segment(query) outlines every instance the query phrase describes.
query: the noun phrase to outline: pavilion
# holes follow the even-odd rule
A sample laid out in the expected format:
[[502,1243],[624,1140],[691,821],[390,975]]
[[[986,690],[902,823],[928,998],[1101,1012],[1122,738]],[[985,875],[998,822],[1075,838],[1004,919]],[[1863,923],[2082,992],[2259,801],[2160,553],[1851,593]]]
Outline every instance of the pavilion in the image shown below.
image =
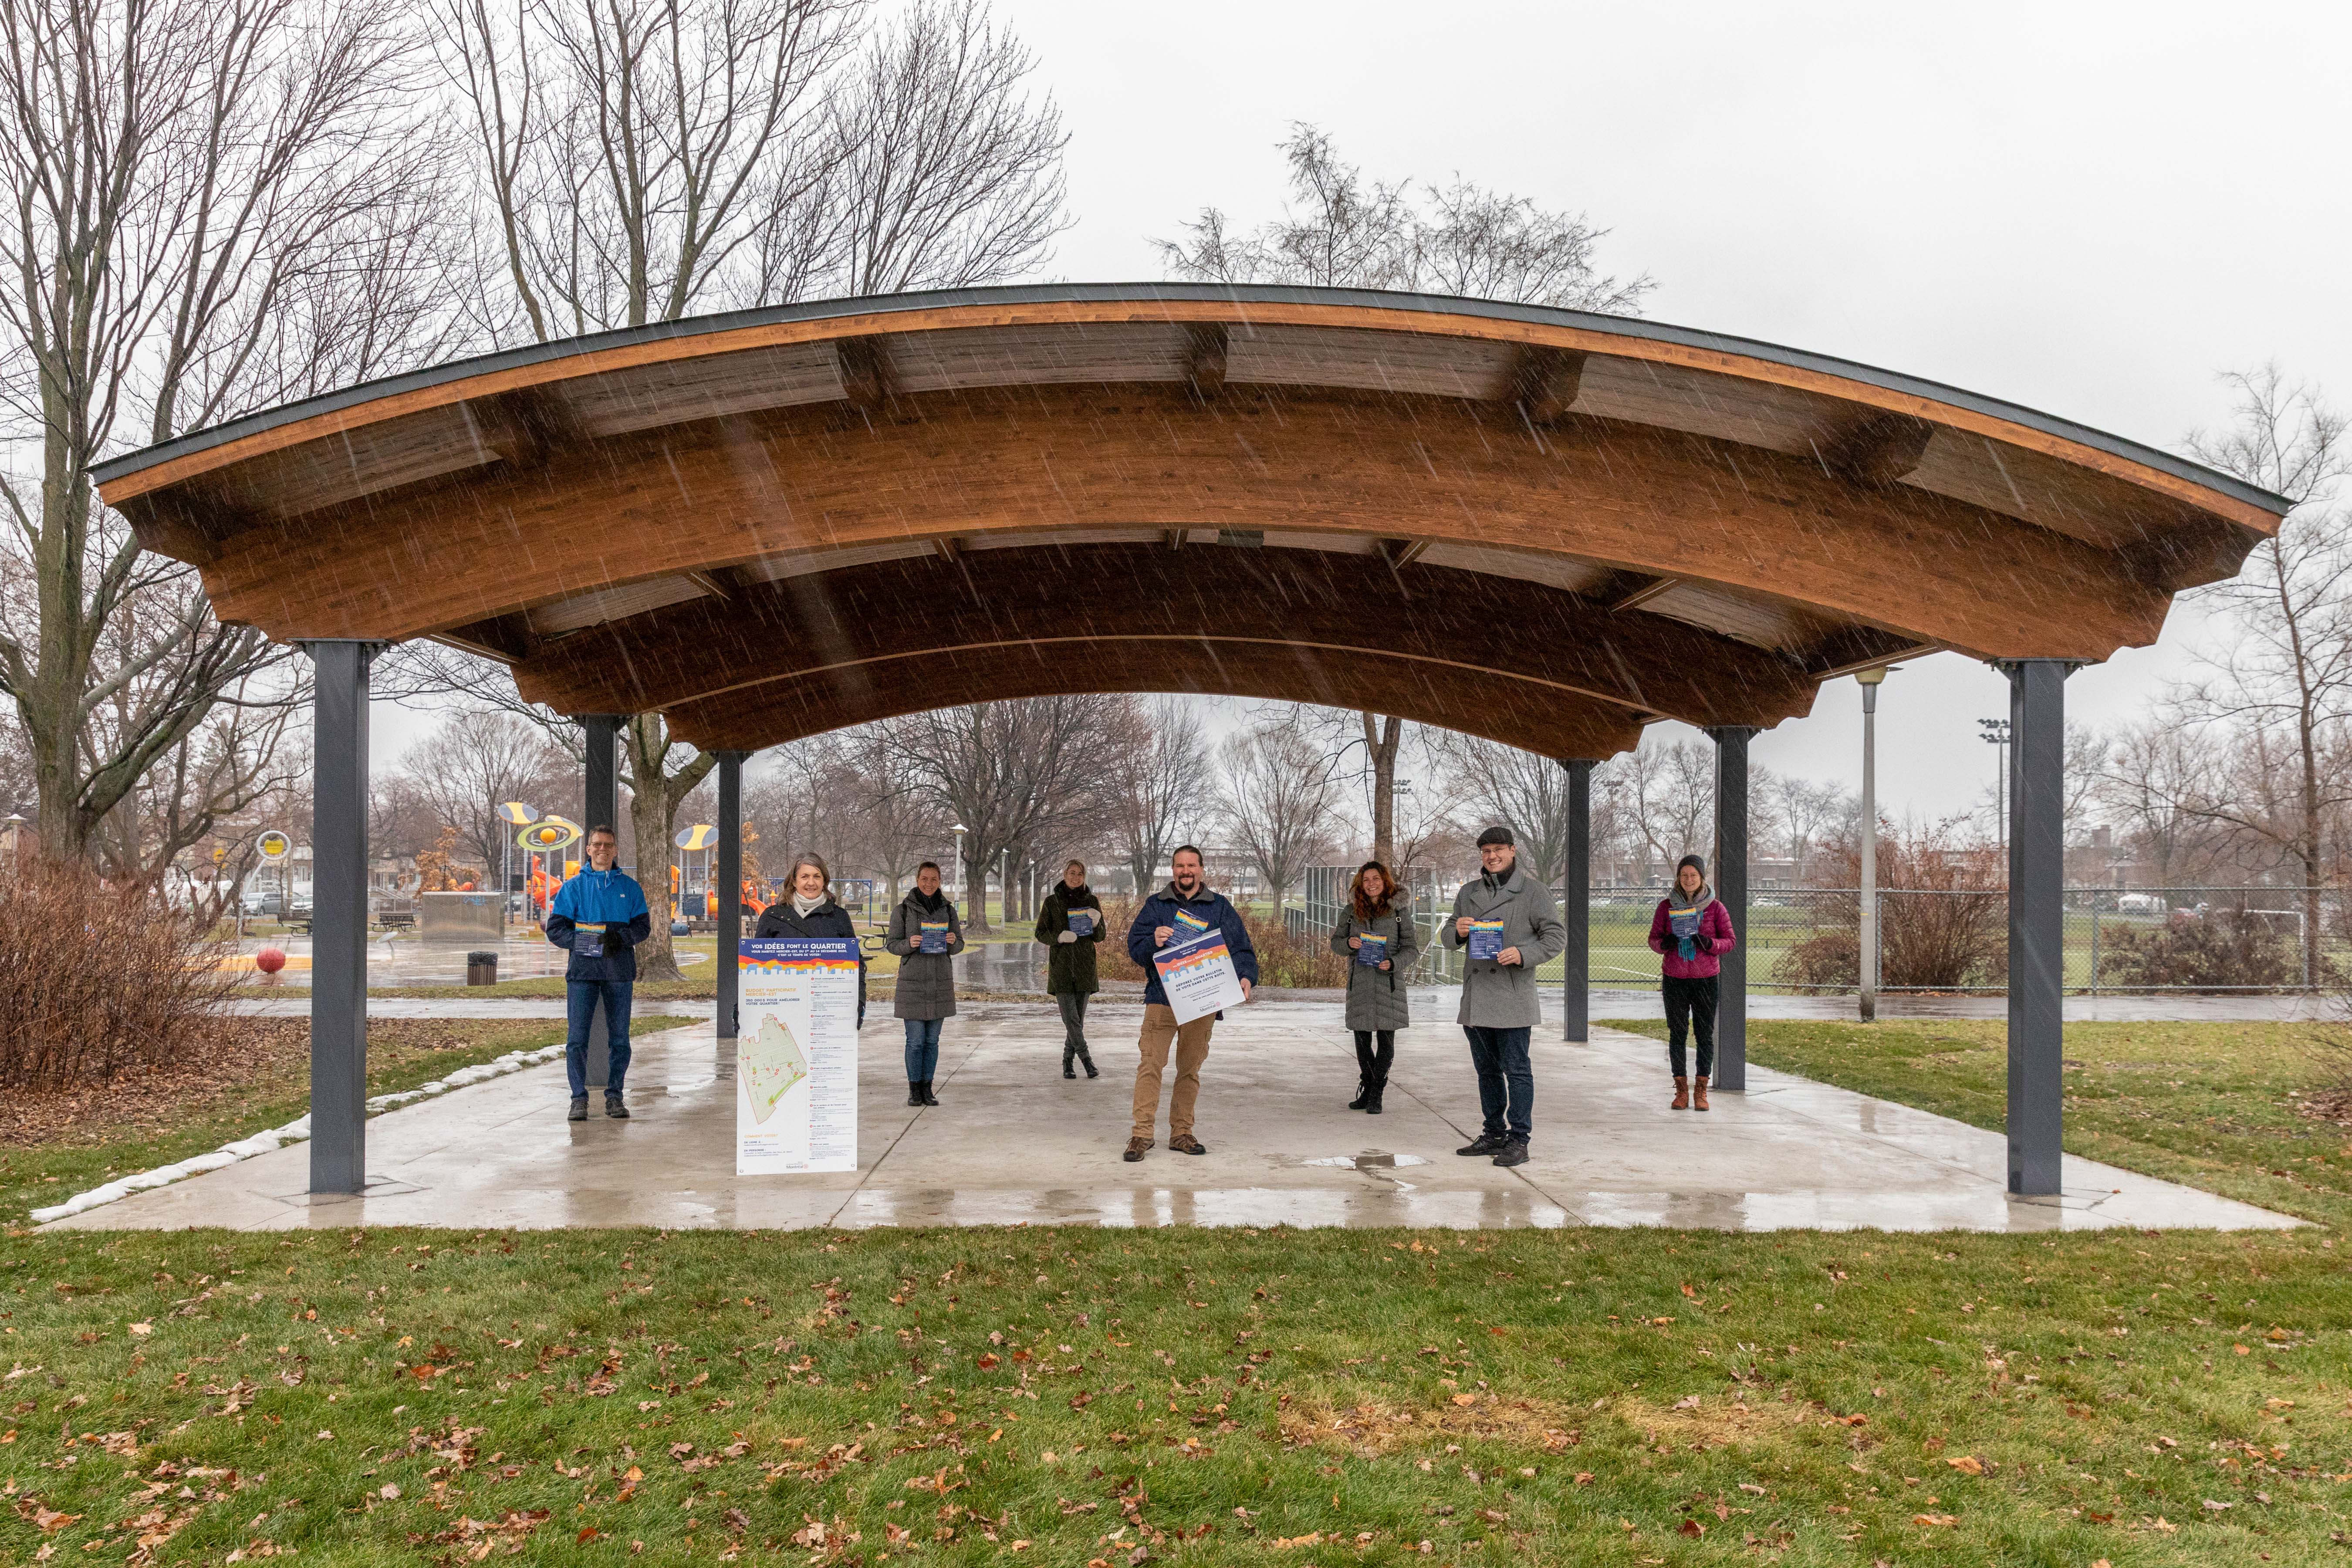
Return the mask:
[[[1167,690],[1297,700],[1383,711],[1556,757],[1571,779],[1567,1036],[1584,1038],[1590,772],[1663,718],[1702,726],[1717,744],[1717,889],[1745,930],[1748,738],[1810,708],[1822,681],[1946,648],[1997,664],[2011,679],[2008,1187],[2053,1194],[2060,1174],[2063,682],[2074,668],[2156,639],[2175,593],[2231,576],[2290,503],[2171,455],[1958,389],[1818,355],[1651,322],[1479,300],[1343,289],[1130,284],[1003,288],[783,306],[541,344],[417,372],[242,418],[102,465],[100,489],[151,549],[197,567],[218,616],[306,647],[317,668],[311,1190],[357,1193],[363,1185],[368,668],[386,644],[431,637],[507,664],[521,695],[578,717],[586,732],[585,822],[615,818],[617,716],[659,710],[677,737],[719,756],[720,886],[739,881],[740,764],[752,751],[877,717],[980,700],[1065,692]],[[1745,958],[1726,963],[1719,1087],[1744,1089]],[[723,900],[718,1032],[732,1036],[736,910]]]

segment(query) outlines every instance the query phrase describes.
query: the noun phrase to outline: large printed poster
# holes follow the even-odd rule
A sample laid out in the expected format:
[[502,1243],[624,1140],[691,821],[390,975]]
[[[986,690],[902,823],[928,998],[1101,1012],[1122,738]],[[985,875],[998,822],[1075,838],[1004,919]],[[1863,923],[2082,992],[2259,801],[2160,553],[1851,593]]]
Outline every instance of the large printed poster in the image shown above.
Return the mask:
[[748,939],[739,944],[738,1174],[847,1172],[856,1170],[857,944],[850,939]]

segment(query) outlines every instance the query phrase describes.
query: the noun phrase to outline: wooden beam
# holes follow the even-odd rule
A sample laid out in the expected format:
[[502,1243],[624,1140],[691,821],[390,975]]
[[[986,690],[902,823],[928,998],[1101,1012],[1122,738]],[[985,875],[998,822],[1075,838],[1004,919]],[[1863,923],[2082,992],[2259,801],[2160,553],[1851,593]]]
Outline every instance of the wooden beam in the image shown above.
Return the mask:
[[1915,660],[1942,650],[1939,645],[1929,643],[1909,643],[1887,652],[1878,653],[1826,668],[1809,668],[1808,673],[1814,679],[1825,681],[1852,675],[1861,670],[1884,667],[1906,660]]
[[482,445],[503,460],[510,472],[528,472],[556,463],[588,442],[589,436],[560,388],[542,384],[523,386],[488,395],[465,404],[464,411]]
[[1230,331],[1224,322],[1197,323],[1187,330],[1187,343],[1183,362],[1184,379],[1193,395],[1203,401],[1213,400],[1223,393],[1226,381]]
[[1392,570],[1398,570],[1417,561],[1427,552],[1433,542],[1425,538],[1391,539],[1380,542],[1380,550]]
[[1895,485],[1910,476],[1920,465],[1937,426],[1927,421],[1896,413],[1877,412],[1851,426],[1818,449],[1825,470],[1854,483],[1874,487]]
[[722,601],[730,601],[735,595],[735,591],[727,579],[729,574],[725,570],[716,571],[688,571],[682,574],[711,595]]
[[961,548],[956,537],[944,535],[935,538],[932,542],[934,552],[940,559],[951,563],[957,559]]
[[219,612],[279,637],[405,637],[636,578],[830,548],[1059,529],[1281,531],[1354,539],[1427,536],[1741,588],[1984,657],[2104,658],[2157,637],[2168,600],[2113,552],[1994,511],[1906,486],[1867,489],[1824,474],[1818,460],[1608,421],[1562,420],[1540,444],[1505,438],[1492,403],[1299,394],[1225,397],[1214,419],[1191,417],[1188,390],[1150,386],[1034,385],[897,396],[887,430],[843,429],[837,407],[811,405],[603,438],[560,477],[472,471],[245,530],[204,574]]
[[1679,585],[1681,579],[1674,576],[1659,576],[1618,594],[1608,602],[1608,608],[1613,613],[1622,613],[1641,607]]
[[1587,356],[1580,352],[1527,344],[1517,353],[1510,374],[1507,396],[1529,423],[1538,426],[1549,426],[1570,411],[1580,393]]
[[119,508],[142,548],[203,568],[220,557],[224,542],[261,521],[205,489],[185,486],[130,499]]
[[887,341],[878,334],[841,338],[835,344],[836,367],[845,399],[866,417],[878,416],[894,392],[893,375]]

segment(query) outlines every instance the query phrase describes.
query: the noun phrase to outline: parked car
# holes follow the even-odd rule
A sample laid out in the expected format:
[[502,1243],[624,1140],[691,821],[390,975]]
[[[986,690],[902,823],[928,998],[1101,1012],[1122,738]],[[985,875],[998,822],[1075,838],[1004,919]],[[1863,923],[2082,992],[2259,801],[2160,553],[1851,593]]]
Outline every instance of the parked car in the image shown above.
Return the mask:
[[2129,915],[2156,916],[2164,914],[2167,910],[2167,901],[2156,894],[2126,892],[2117,897],[2116,906],[2119,912]]

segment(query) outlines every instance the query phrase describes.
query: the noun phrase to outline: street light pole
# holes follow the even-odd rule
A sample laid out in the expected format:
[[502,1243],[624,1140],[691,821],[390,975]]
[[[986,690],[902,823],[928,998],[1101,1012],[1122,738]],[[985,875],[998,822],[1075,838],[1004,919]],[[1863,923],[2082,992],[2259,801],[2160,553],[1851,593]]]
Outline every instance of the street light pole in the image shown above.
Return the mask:
[[1876,867],[1874,730],[1877,693],[1892,666],[1857,671],[1863,700],[1862,834],[1861,837],[1858,987],[1860,1020],[1874,1021],[1880,974],[1880,951]]
[[1997,754],[1997,838],[2004,849],[2007,845],[2006,808],[2009,772],[2006,763],[2007,750],[2011,741],[2011,724],[2009,719],[1987,719],[1979,721],[1984,742],[1996,745]]

